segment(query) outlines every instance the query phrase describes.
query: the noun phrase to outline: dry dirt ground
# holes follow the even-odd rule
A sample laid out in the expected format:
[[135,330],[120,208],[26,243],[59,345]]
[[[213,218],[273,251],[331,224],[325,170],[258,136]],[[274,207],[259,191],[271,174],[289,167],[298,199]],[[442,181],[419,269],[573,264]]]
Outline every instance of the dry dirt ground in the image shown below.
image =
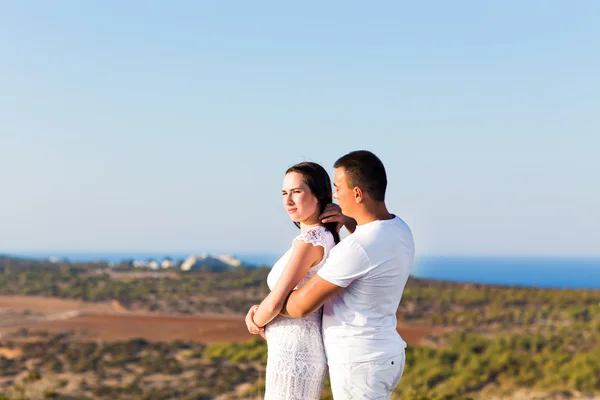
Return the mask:
[[[132,313],[115,301],[108,303],[89,303],[80,301],[30,296],[0,296],[0,336],[23,328],[53,332],[74,330],[82,340],[99,340],[110,341],[142,338],[151,341],[189,340],[207,343],[245,341],[252,336],[247,332],[243,316],[229,316],[209,314],[192,316],[166,315],[146,313]],[[410,345],[421,345],[425,336],[440,332],[440,329],[407,325],[399,325],[398,329],[405,341]]]

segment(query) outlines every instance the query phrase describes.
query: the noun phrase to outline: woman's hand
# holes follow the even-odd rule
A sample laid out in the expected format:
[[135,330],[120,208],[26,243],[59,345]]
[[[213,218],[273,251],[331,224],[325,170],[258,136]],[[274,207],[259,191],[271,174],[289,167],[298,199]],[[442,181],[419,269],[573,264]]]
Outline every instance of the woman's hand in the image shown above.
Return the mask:
[[246,316],[245,321],[247,328],[249,332],[250,333],[254,335],[259,334],[264,338],[264,328],[260,327],[257,326],[254,322],[253,318],[259,306],[257,305],[253,305],[249,310]]

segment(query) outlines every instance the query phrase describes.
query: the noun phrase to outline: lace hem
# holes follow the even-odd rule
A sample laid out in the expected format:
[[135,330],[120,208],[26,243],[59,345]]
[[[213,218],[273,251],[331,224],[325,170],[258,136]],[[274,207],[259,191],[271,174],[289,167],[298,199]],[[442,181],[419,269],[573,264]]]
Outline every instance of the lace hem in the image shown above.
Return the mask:
[[327,371],[326,357],[323,343],[321,326],[322,310],[320,309],[314,313],[302,319],[293,319],[282,316],[278,316],[266,326],[266,333],[268,348],[268,355],[266,371],[265,400],[319,400]]

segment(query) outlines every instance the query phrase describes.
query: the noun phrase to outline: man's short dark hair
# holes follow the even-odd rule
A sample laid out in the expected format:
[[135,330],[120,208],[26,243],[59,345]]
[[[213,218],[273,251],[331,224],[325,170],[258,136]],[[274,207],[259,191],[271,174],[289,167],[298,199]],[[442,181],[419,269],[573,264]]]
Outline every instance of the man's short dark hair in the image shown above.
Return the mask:
[[334,164],[334,168],[343,168],[345,171],[347,182],[350,187],[359,187],[370,195],[373,200],[378,201],[384,201],[387,184],[387,178],[384,166],[380,159],[370,151],[360,150],[348,153],[337,160]]

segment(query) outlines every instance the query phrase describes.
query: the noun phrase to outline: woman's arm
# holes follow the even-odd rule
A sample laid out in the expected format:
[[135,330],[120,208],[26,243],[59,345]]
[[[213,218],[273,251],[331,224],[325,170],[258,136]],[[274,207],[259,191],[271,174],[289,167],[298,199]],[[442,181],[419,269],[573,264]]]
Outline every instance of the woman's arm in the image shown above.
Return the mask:
[[324,255],[324,247],[305,242],[297,239],[294,243],[292,253],[289,260],[275,286],[268,296],[263,300],[253,316],[254,323],[259,327],[263,327],[279,314],[284,305],[287,298],[292,291],[306,274],[310,268],[319,263]]

